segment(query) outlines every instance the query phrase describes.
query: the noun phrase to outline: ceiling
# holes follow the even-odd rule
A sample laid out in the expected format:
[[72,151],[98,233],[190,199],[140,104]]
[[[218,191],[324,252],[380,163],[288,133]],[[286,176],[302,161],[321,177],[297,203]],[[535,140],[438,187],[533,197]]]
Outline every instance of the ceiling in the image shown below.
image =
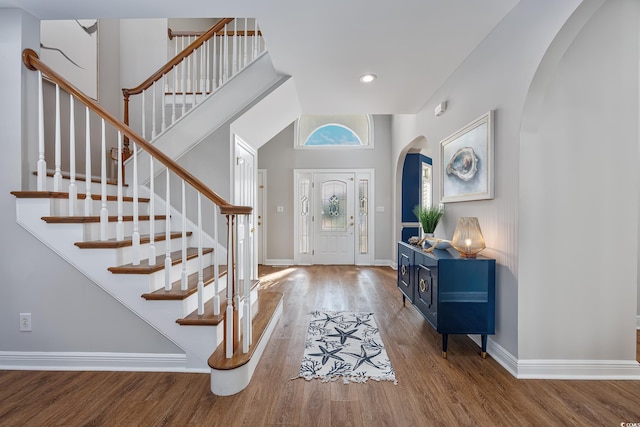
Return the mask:
[[[520,0],[341,0],[310,1],[306,0],[134,0],[89,1],[85,0],[0,0],[0,7],[20,8],[41,19],[183,18],[232,16],[257,18],[276,70],[293,77],[303,111],[307,114],[348,114],[365,113],[388,114],[416,113],[448,77]],[[370,84],[362,84],[358,79],[364,73],[374,73],[379,77]]]

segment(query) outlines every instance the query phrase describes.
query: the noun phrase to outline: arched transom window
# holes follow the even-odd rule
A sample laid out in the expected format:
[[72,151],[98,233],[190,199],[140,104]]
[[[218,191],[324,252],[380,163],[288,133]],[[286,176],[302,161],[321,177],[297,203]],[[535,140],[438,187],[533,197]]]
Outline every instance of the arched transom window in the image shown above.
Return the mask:
[[340,116],[316,115],[303,115],[298,120],[296,130],[297,132],[295,148],[314,148],[331,147],[335,148],[339,147],[352,148],[372,148],[372,142],[370,116],[366,115],[344,115]]

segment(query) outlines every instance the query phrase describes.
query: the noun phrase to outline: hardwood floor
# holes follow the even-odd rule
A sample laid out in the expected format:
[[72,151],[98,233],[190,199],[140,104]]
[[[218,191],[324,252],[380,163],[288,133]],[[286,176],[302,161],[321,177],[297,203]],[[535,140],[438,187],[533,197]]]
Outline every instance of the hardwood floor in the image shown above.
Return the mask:
[[[479,348],[468,337],[456,335],[449,338],[448,360],[440,357],[440,337],[410,305],[404,307],[395,283],[396,272],[388,268],[364,268],[348,266],[315,266],[283,268],[262,267],[262,287],[284,292],[284,313],[247,389],[235,396],[219,397],[210,394],[208,374],[101,372],[0,371],[0,426],[241,426],[470,426],[548,426],[553,425],[618,426],[623,422],[640,423],[640,381],[595,381],[517,380],[489,356],[483,360],[479,355]],[[314,309],[373,311],[399,383],[371,381],[367,384],[326,383],[296,379],[303,349],[308,312]]]

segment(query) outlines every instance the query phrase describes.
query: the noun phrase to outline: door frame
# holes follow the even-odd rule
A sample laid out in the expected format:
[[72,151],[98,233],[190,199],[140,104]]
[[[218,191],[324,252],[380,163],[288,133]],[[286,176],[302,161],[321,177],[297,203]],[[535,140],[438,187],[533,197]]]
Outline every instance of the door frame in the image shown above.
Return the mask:
[[[366,224],[367,232],[367,253],[359,253],[360,228],[361,223],[359,211],[359,201],[357,196],[353,198],[355,216],[354,237],[354,259],[355,265],[375,265],[375,169],[294,169],[293,204],[294,224],[293,243],[294,265],[313,265],[313,251],[315,243],[314,231],[315,227],[311,226],[310,245],[310,252],[304,253],[299,250],[300,221],[301,215],[300,210],[302,205],[298,201],[298,188],[302,180],[308,180],[314,185],[314,173],[353,173],[355,177],[355,194],[358,195],[358,183],[362,180],[368,181],[368,188]],[[308,211],[313,212],[313,197]],[[315,193],[312,186],[311,194]]]
[[258,264],[264,264],[266,258],[267,226],[267,209],[265,208],[267,205],[267,169],[257,169],[257,187],[256,212],[257,216],[256,223],[258,232],[257,235],[257,246],[258,244],[257,260]]

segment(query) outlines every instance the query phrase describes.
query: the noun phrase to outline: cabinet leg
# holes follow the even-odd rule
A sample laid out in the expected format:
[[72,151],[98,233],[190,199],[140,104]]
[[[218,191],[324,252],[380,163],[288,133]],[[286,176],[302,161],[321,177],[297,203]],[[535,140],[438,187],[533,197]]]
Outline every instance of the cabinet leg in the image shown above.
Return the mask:
[[448,338],[448,334],[443,334],[442,337],[442,356],[445,360],[447,357],[447,350]]
[[402,294],[402,298],[403,306],[404,307],[406,302],[406,298],[404,294]]
[[486,352],[488,335],[484,334],[482,335],[481,336],[481,340],[482,350],[481,355],[483,359],[485,359],[487,354]]

